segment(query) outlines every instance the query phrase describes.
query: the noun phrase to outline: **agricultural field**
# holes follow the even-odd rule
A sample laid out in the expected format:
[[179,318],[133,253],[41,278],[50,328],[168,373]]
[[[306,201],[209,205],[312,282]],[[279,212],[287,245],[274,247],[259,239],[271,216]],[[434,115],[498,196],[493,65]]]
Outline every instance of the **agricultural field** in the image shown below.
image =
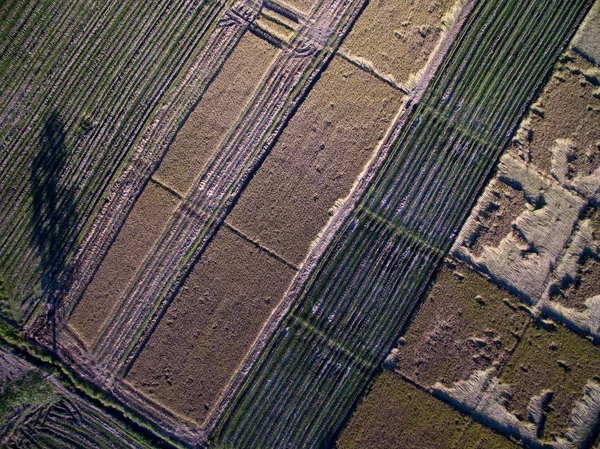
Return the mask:
[[337,56],[332,61],[288,125],[272,151],[241,196],[226,222],[279,255],[293,265],[299,266],[307,254],[310,244],[327,222],[335,203],[347,196],[354,181],[367,163],[401,105],[404,94]]
[[600,129],[599,2],[592,0],[244,0],[117,2],[10,0],[0,4],[0,433],[2,447],[265,449],[531,448],[596,449],[600,444],[600,211]]
[[[571,37],[590,4],[585,2],[553,3],[539,10],[533,2],[487,2],[476,5],[461,33],[447,55],[449,63],[439,70],[420,102],[411,113],[402,133],[393,141],[381,168],[355,207],[348,211],[337,235],[331,242],[288,313],[281,322],[217,427],[214,439],[238,447],[323,447],[329,435],[338,433],[357,396],[371,383],[379,365],[390,351],[424,291],[434,268],[449,249],[496,158],[510,142],[508,138],[516,129],[525,108],[533,99],[562,50],[560,43]],[[471,62],[461,77],[456,76],[464,61]],[[511,32],[504,31],[510,23]]]

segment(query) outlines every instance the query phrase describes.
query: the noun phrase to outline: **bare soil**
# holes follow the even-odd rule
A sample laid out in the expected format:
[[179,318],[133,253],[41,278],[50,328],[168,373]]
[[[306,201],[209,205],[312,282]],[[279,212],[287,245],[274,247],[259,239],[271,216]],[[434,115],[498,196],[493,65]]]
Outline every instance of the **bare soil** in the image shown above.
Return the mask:
[[168,185],[184,195],[204,169],[218,149],[219,144],[234,124],[244,109],[277,54],[277,50],[265,41],[247,32],[224,64],[219,73],[205,93],[202,99],[183,126],[155,174],[155,178]]
[[569,424],[570,415],[576,401],[582,397],[585,384],[596,376],[596,382],[600,371],[600,348],[563,327],[559,327],[553,331],[531,326],[525,334],[500,379],[503,383],[510,384],[513,397],[508,406],[520,419],[527,420],[527,406],[532,396],[538,395],[547,389],[553,391],[553,396],[549,404],[546,424],[543,436],[548,439],[555,435],[563,435]]
[[142,392],[173,411],[199,424],[203,422],[259,333],[266,319],[279,302],[294,275],[294,271],[226,228],[222,228],[190,275],[134,364],[126,379]]
[[370,2],[342,46],[343,50],[355,56],[371,61],[379,72],[391,74],[399,84],[407,81],[410,75],[420,71],[425,65],[430,55],[435,48],[440,38],[442,31],[442,18],[456,2],[452,0],[379,0]]
[[570,139],[576,148],[574,160],[570,162],[571,176],[588,175],[600,165],[600,115],[597,111],[600,107],[600,98],[593,97],[597,87],[587,80],[582,71],[590,70],[593,66],[571,52],[569,57],[574,60],[559,67],[547,86],[537,103],[541,114],[531,114],[531,126],[532,135],[531,140],[527,146],[531,162],[548,175],[551,169],[552,149],[557,139]]
[[468,423],[468,419],[439,400],[414,387],[394,374],[385,371],[376,382],[369,394],[360,405],[346,428],[337,442],[337,449],[376,449],[409,448],[445,449],[452,448]]
[[244,192],[227,220],[230,224],[293,264],[299,264],[304,258],[312,241],[328,220],[330,211],[336,200],[347,196],[354,181],[369,159],[401,105],[401,93],[341,58],[336,56],[282,134],[279,140]]
[[525,313],[517,309],[518,301],[483,277],[473,271],[465,265],[450,266],[447,264],[441,271],[426,300],[401,344],[396,351],[399,371],[423,385],[431,386],[437,382],[448,384],[468,378],[473,371],[486,369],[502,360],[514,346],[518,336],[530,320]]
[[129,283],[148,253],[167,225],[172,214],[180,202],[174,195],[163,188],[153,183],[149,183],[135,205],[117,237],[100,266],[92,281],[74,311],[68,323],[71,328],[78,334],[88,346],[94,343],[103,325],[110,317],[117,306]]

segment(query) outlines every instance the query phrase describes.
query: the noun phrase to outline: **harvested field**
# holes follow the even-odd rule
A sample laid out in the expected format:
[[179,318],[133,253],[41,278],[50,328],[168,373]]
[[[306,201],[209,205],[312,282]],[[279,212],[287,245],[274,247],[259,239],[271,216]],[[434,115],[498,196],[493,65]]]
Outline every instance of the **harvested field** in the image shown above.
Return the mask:
[[[293,46],[280,52],[236,127],[222,143],[209,168],[197,179],[158,242],[156,249],[145,261],[124,299],[123,305],[101,337],[104,344],[94,347],[93,359],[109,372],[114,372],[128,364],[151,329],[150,324],[160,319],[162,312],[184,280],[191,266],[201,255],[244,187],[247,180],[258,167],[281,132],[282,128],[333,55],[330,48],[336,48],[360,11],[360,5],[364,0],[341,2],[332,0],[320,3],[311,16],[311,27],[302,27]],[[313,28],[328,39],[327,47],[305,44],[304,38],[312,35]]]
[[429,87],[398,130],[383,145],[385,161],[357,206],[344,215],[344,221],[272,337],[224,414],[213,436],[218,443],[240,448],[322,448],[338,432],[354,407],[355,401],[370,383],[380,364],[394,346],[410,316],[427,289],[432,272],[446,255],[500,153],[508,146],[528,104],[533,100],[568,39],[573,34],[591,3],[587,1],[496,1],[478,2]]
[[240,198],[227,220],[235,227],[293,264],[300,264],[308,251],[310,243],[326,223],[336,200],[347,196],[354,181],[365,165],[401,105],[401,94],[362,70],[336,56],[284,131],[272,151]]
[[[581,213],[585,210],[586,203],[584,199],[545,177],[541,177],[536,170],[525,165],[510,154],[506,154],[501,158],[495,181],[489,184],[455,242],[453,252],[457,257],[467,261],[479,270],[491,276],[493,280],[519,293],[531,304],[537,302],[545,290],[549,274],[560,258],[570,238]],[[519,214],[510,224],[505,222],[507,217],[503,215],[492,215],[493,225],[486,215],[498,205],[503,190],[511,195],[522,195],[526,200],[519,210],[515,207],[510,215]],[[486,235],[488,229],[494,229],[497,234],[492,241]],[[485,240],[480,241],[482,233]],[[507,232],[503,236],[500,231]],[[497,240],[497,246],[493,246]]]
[[384,372],[374,384],[369,394],[358,407],[346,428],[338,440],[336,447],[340,449],[380,449],[405,448],[450,449],[457,443],[468,423],[469,419],[434,397],[416,388],[393,373]]
[[441,20],[452,8],[457,0],[441,0],[437,1],[427,0],[380,0],[370,2],[342,46],[342,51],[358,60],[369,61],[379,73],[389,75],[399,84],[409,86],[409,78],[421,70],[439,41],[445,26]]
[[99,269],[73,313],[68,325],[75,330],[85,343],[91,346],[96,340],[102,327],[114,312],[116,307],[120,304],[121,298],[140,265],[166,227],[173,212],[179,204],[179,200],[173,195],[162,187],[154,183],[150,182],[138,200],[131,213],[103,261]]
[[154,177],[184,195],[204,169],[219,148],[219,144],[230,130],[244,109],[276,55],[278,51],[266,42],[247,32],[223,65],[219,73],[205,93],[202,99],[183,126],[155,174]]
[[[542,437],[549,439],[560,436],[564,438],[570,423],[571,413],[577,401],[581,399],[586,384],[591,381],[600,382],[600,348],[559,325],[556,330],[546,330],[532,325],[527,331],[499,380],[509,386],[512,398],[509,402],[509,408],[520,419],[527,420],[527,410],[531,399],[545,391],[551,391],[552,395],[547,407],[544,408],[546,416]],[[600,415],[596,422],[600,424]]]
[[491,181],[488,188],[492,194],[492,200],[483,208],[479,210],[478,220],[480,227],[475,237],[475,241],[468,241],[468,247],[473,255],[477,256],[481,256],[485,247],[498,247],[503,239],[513,231],[516,219],[526,210],[528,202],[524,194],[523,190],[518,190],[503,182],[496,178]]
[[129,382],[153,399],[180,415],[201,425],[216,401],[260,331],[266,319],[277,305],[295,273],[294,271],[228,229],[224,227],[211,243],[162,319],[126,377]]
[[587,299],[600,295],[600,262],[598,259],[598,255],[594,254],[587,257],[583,260],[575,278],[561,286],[563,289],[557,289],[552,291],[551,300],[559,302],[565,306],[580,311],[585,310],[585,303]]
[[520,134],[528,137],[521,139],[517,147],[517,152],[522,153],[526,161],[530,162],[545,174],[552,175],[554,152],[558,142],[564,141],[571,149],[566,168],[562,166],[557,168],[565,169],[567,179],[589,175],[600,166],[600,114],[595,110],[600,110],[600,99],[597,94],[598,88],[597,81],[590,77],[595,70],[600,74],[600,70],[584,60],[579,56],[571,52],[562,58],[564,62],[559,64],[554,75],[537,101],[525,125],[529,132]]
[[465,265],[452,266],[447,263],[438,276],[415,320],[411,325],[400,346],[392,352],[391,360],[396,363],[397,370],[422,385],[431,386],[438,382],[448,383],[466,379],[474,370],[482,370],[498,365],[510,355],[530,320],[526,313],[518,309],[518,300],[514,298]]

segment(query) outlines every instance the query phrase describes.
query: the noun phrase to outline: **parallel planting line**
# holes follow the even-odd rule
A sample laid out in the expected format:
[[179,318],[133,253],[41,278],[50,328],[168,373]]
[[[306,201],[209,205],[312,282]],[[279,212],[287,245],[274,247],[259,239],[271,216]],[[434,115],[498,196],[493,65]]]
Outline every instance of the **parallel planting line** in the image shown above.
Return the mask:
[[237,125],[224,142],[204,174],[197,180],[179,209],[175,213],[165,232],[139,270],[119,309],[98,340],[99,344],[92,351],[98,365],[113,376],[122,367],[127,368],[151,332],[161,314],[216,231],[252,173],[264,158],[285,124],[316,78],[335,53],[345,35],[364,5],[364,0],[341,2],[334,0],[322,0],[293,39],[288,48],[283,49]]
[[[0,34],[11,38],[2,49],[0,64],[1,110],[0,121],[0,274],[13,288],[13,296],[20,297],[26,319],[34,312],[40,290],[47,287],[45,280],[54,278],[91,222],[116,175],[130,155],[132,147],[175,81],[200,49],[229,0],[198,4],[193,0],[177,0],[173,2],[77,2],[19,2],[6,11],[10,24],[0,29]],[[62,223],[60,242],[53,242],[32,231],[34,223],[48,227],[61,220],[71,207],[70,219],[77,215],[78,220]],[[42,173],[51,173],[55,185],[52,197],[44,199],[32,189],[31,176]],[[53,142],[41,143],[41,137],[48,126],[64,137]],[[47,209],[43,216],[36,216],[36,202],[45,201]],[[43,161],[43,170],[35,165]],[[51,254],[44,249],[52,245]]]
[[[536,96],[555,61],[591,5],[591,0],[489,0],[479,1],[428,89],[399,134],[384,144],[389,148],[385,162],[354,211],[350,214],[304,286],[290,312],[284,319],[223,415],[212,437],[215,442],[237,448],[329,448],[362,393],[372,381],[385,357],[394,346],[409,318],[428,288],[430,279],[449,249],[498,157],[507,146],[529,104]],[[369,362],[370,370],[349,360],[345,353]],[[343,342],[344,352],[335,351],[327,341]],[[321,341],[306,335],[306,329],[317,331]]]

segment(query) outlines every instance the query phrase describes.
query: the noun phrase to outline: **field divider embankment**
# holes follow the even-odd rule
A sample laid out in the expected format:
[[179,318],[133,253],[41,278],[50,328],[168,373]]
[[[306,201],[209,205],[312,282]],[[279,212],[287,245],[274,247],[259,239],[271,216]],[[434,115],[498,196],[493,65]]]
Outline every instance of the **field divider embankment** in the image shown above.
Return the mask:
[[238,236],[254,246],[258,249],[269,255],[271,257],[294,271],[298,271],[299,267],[293,264],[282,257],[272,250],[265,246],[261,244],[257,241],[252,239],[244,233],[226,221],[223,224],[223,226],[231,231]]

